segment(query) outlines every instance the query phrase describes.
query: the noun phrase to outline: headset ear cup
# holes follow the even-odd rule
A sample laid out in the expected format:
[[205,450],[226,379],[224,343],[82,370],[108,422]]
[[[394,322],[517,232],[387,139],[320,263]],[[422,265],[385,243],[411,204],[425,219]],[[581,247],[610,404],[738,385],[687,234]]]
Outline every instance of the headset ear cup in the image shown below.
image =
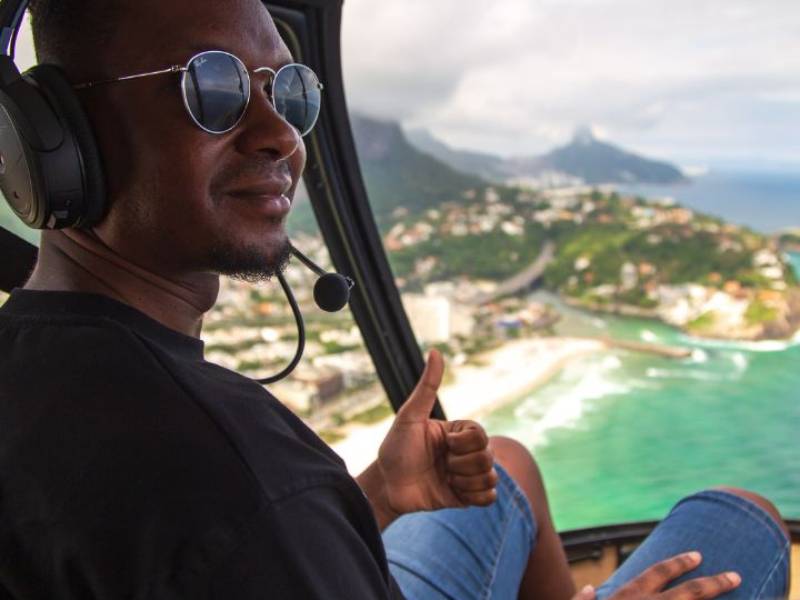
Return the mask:
[[25,73],[25,76],[31,78],[39,87],[53,107],[65,128],[73,137],[77,144],[80,158],[83,186],[83,208],[74,223],[80,227],[85,227],[95,224],[104,216],[107,202],[104,175],[101,156],[91,126],[84,110],[75,92],[60,68],[53,65],[42,64],[34,67]]

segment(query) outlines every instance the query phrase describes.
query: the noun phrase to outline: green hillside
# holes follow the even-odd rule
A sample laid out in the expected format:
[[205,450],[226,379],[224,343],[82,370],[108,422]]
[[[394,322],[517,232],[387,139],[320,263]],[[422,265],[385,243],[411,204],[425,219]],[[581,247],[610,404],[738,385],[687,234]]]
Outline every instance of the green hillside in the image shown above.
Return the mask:
[[[406,209],[411,217],[445,202],[460,201],[469,190],[482,191],[488,184],[479,177],[459,172],[443,162],[416,149],[409,142],[398,124],[380,121],[357,115],[351,115],[351,121],[362,173],[375,217],[380,229],[385,230],[397,220],[392,215],[399,209]],[[318,230],[307,194],[303,190],[298,190],[288,225],[290,232],[314,233]]]
[[386,227],[389,218],[396,209],[405,208],[412,214],[436,207],[443,202],[460,200],[467,190],[483,190],[488,185],[478,177],[459,172],[440,161],[413,148],[398,124],[380,121],[353,114],[351,119],[362,171],[376,218],[380,226]]

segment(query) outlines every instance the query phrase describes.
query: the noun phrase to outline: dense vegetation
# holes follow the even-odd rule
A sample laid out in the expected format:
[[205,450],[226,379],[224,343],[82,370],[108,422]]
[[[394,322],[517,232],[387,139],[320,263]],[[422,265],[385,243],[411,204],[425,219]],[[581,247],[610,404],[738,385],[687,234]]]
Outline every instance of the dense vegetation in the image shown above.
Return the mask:
[[653,278],[664,284],[701,283],[708,285],[718,285],[730,280],[737,280],[745,285],[756,286],[765,282],[754,270],[752,264],[752,252],[743,246],[737,249],[721,250],[716,235],[703,231],[695,232],[683,226],[666,225],[642,231],[630,228],[618,223],[606,224],[591,223],[572,229],[560,237],[558,257],[546,274],[548,286],[561,289],[575,273],[575,262],[581,257],[590,257],[591,265],[586,269],[591,276],[584,277],[578,284],[579,288],[619,282],[621,268],[627,263],[638,266],[644,263],[654,266]]
[[499,280],[512,276],[526,267],[536,259],[546,238],[546,234],[543,228],[534,224],[526,228],[525,236],[512,236],[499,231],[455,237],[451,236],[437,236],[426,242],[389,254],[391,265],[396,275],[407,277],[413,273],[416,265],[428,257],[435,257],[435,263],[425,278],[430,281],[447,280],[461,278]]
[[779,238],[779,243],[785,247],[790,247],[796,249],[800,249],[800,233],[784,233]]

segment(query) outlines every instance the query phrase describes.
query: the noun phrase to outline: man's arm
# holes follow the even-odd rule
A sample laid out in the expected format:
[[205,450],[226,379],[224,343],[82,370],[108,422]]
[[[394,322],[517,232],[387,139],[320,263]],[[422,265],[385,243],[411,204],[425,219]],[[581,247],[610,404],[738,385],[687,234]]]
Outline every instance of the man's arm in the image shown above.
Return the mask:
[[376,460],[361,474],[355,478],[371,505],[380,529],[382,531],[400,515],[392,510],[388,503],[387,498],[385,482],[377,460]]

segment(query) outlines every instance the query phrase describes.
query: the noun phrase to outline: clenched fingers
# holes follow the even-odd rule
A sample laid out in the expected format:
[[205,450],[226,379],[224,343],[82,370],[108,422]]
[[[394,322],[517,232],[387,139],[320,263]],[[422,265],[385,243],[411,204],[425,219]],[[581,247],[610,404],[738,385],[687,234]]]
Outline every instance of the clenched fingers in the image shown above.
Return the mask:
[[455,429],[447,433],[446,439],[449,452],[458,455],[463,455],[484,450],[488,447],[489,439],[484,429],[476,423],[472,422],[458,422],[453,424]]
[[478,492],[456,492],[457,496],[462,503],[467,506],[488,506],[494,503],[497,497],[497,493],[495,489]]
[[499,477],[495,469],[491,469],[488,473],[484,473],[473,476],[451,475],[449,479],[451,488],[458,491],[469,492],[473,492],[486,491],[495,488],[499,480]]
[[472,476],[454,475],[449,475],[449,482],[450,488],[457,497],[466,505],[486,506],[492,504],[496,498],[496,492],[495,488],[499,480],[499,476],[494,468],[487,472]]
[[485,450],[464,455],[448,454],[446,461],[448,473],[452,475],[473,476],[484,474],[489,472],[493,469],[494,463],[494,458],[490,450]]
[[494,466],[494,455],[488,447],[488,437],[481,426],[471,421],[458,421],[450,424],[451,428],[446,436],[448,481],[450,488],[464,505],[487,506],[496,501],[497,493],[495,489],[499,478]]

